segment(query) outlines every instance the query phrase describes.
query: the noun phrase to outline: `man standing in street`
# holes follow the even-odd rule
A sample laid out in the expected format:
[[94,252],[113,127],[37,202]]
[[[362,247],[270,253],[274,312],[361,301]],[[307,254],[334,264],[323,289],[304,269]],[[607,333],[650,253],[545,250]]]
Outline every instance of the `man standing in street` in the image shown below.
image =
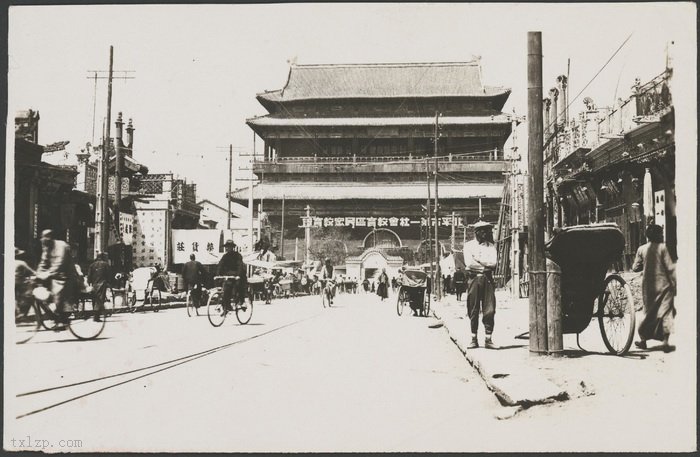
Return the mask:
[[66,242],[59,240],[55,240],[52,230],[48,229],[42,232],[41,237],[42,252],[41,257],[37,271],[37,278],[50,283],[49,288],[56,306],[56,314],[60,323],[66,323],[67,319],[65,307],[67,302],[73,302],[75,297],[76,287],[76,270],[70,254],[70,248]]
[[475,238],[464,245],[464,259],[467,269],[467,312],[470,322],[472,338],[468,349],[478,348],[477,332],[479,324],[478,320],[480,310],[483,315],[482,319],[485,330],[485,348],[494,349],[492,337],[496,304],[494,283],[492,273],[496,266],[497,254],[492,233],[492,224],[480,220],[474,225],[475,233]]
[[[235,282],[238,300],[245,300],[245,292],[247,287],[246,274],[246,267],[242,259],[241,254],[235,251],[236,244],[231,240],[227,240],[224,245],[226,252],[219,261],[217,268],[217,275],[222,276],[238,276],[240,279]],[[232,311],[233,309],[230,304],[232,296],[234,284],[234,280],[226,280],[223,284],[223,295],[222,299],[225,310]]]
[[186,291],[191,294],[193,304],[197,309],[200,305],[201,291],[205,275],[204,269],[201,263],[195,260],[195,254],[190,254],[190,261],[184,264],[182,272],[183,279]]
[[94,317],[94,321],[100,321],[100,315],[104,308],[110,273],[110,266],[107,260],[108,258],[105,252],[99,254],[96,260],[89,266],[87,281],[92,287],[93,301],[97,312]]

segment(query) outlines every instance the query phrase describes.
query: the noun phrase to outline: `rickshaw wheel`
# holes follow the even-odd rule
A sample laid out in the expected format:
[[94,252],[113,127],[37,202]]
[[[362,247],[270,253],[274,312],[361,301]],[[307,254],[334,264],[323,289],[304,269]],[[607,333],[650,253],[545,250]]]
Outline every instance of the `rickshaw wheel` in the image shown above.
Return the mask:
[[402,314],[405,306],[408,302],[408,298],[407,293],[403,288],[401,288],[398,295],[397,302],[397,313],[400,317]]
[[430,295],[427,291],[424,291],[424,299],[423,308],[422,312],[424,317],[429,317],[430,313]]
[[629,349],[633,340],[635,329],[635,318],[634,299],[630,288],[623,278],[616,274],[612,274],[605,279],[603,292],[598,299],[598,318],[603,342],[610,353],[617,355],[624,355]]

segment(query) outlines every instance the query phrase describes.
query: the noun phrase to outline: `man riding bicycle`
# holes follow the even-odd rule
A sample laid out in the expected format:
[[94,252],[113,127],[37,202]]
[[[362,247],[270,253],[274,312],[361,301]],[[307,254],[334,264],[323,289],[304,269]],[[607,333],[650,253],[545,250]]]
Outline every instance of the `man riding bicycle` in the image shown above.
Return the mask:
[[333,300],[335,293],[335,283],[333,277],[334,273],[334,269],[332,265],[331,261],[328,257],[325,261],[325,264],[322,269],[322,273],[323,293],[327,295],[329,300],[329,304],[333,305]]
[[49,283],[49,288],[55,301],[57,318],[60,323],[67,323],[67,314],[65,309],[66,303],[74,301],[75,290],[76,270],[70,253],[70,249],[67,243],[63,241],[54,239],[53,232],[48,229],[42,232],[41,236],[42,252],[36,276],[40,280]]
[[222,286],[223,292],[222,302],[225,309],[229,311],[233,310],[230,304],[235,284],[238,300],[244,299],[247,288],[246,271],[246,267],[242,259],[241,254],[235,251],[236,244],[231,240],[227,240],[224,245],[226,252],[219,261],[217,268],[217,276],[236,276],[240,277],[237,281],[225,280]]

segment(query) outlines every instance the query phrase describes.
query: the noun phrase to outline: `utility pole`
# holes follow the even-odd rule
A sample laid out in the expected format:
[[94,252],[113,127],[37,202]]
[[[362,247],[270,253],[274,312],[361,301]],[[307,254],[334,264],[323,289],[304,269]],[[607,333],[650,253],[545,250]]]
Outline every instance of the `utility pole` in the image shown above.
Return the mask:
[[230,144],[229,155],[229,179],[228,183],[227,204],[227,229],[230,230],[231,228],[231,203],[232,181],[232,144]]
[[543,125],[542,102],[542,32],[528,32],[527,38],[528,46],[528,156],[529,174],[528,211],[528,241],[529,253],[528,257],[529,287],[529,351],[534,354],[547,354],[547,326],[546,277],[544,249],[543,161]]
[[100,184],[102,190],[100,226],[99,242],[100,252],[105,252],[108,240],[109,225],[108,190],[108,173],[109,151],[110,135],[111,113],[112,87],[113,65],[113,46],[110,45],[109,69],[108,78],[108,88],[107,113],[105,131],[105,135],[103,139],[102,158],[102,180]]
[[432,249],[431,220],[431,206],[430,183],[430,165],[429,160],[426,156],[426,171],[427,193],[426,211],[427,215],[427,224],[426,229],[428,245],[428,258],[430,267],[430,271],[431,285],[434,289],[435,285],[435,281],[433,267],[433,261],[432,257],[433,253]]
[[436,111],[435,118],[434,145],[435,173],[435,198],[434,209],[435,231],[435,256],[436,260],[435,281],[436,297],[439,301],[442,297],[440,284],[441,280],[440,263],[440,248],[438,228],[439,228],[439,223],[438,180],[438,138],[439,134],[438,131],[439,113]]
[[453,210],[451,220],[451,251],[454,251],[455,247],[455,232],[456,228],[455,227],[455,213]]
[[[305,265],[308,265],[310,261],[310,248],[311,234],[310,227],[307,223],[307,227],[305,229],[305,242],[306,246],[305,251]],[[306,209],[306,214],[307,222],[310,217],[310,207],[308,204],[305,209]]]
[[253,188],[254,184],[253,179],[254,175],[253,170],[256,157],[256,135],[253,131],[253,154],[252,163],[250,168],[249,185],[249,199],[248,203],[249,215],[249,232],[250,248],[250,252],[253,252],[254,240],[253,242],[254,234],[253,221],[254,215],[254,211]]
[[298,237],[295,237],[295,246],[294,257],[294,261],[297,261],[298,259]]
[[[97,198],[95,212],[95,232],[94,253],[97,254],[106,250],[109,238],[109,197],[108,188],[109,176],[108,174],[111,118],[112,85],[114,69],[113,68],[113,46],[110,45],[109,69],[107,77],[98,77],[97,72],[104,72],[104,70],[93,70],[88,72],[95,74],[87,78],[95,80],[95,98],[93,102],[93,110],[94,112],[96,107],[96,91],[97,79],[108,79],[107,115],[103,129],[102,150],[98,163],[99,167],[98,172],[98,188],[96,194]],[[117,77],[117,79],[134,79],[134,77],[126,74],[134,71],[125,70],[123,76]],[[121,183],[115,182],[115,197],[118,188],[120,190]],[[93,143],[94,143],[94,121],[95,115],[93,111]],[[114,157],[117,162],[119,157]],[[117,208],[119,204],[119,200],[117,200]]]
[[284,259],[284,240],[285,218],[285,196],[283,193],[282,198],[282,211],[281,222],[280,243],[280,254]]

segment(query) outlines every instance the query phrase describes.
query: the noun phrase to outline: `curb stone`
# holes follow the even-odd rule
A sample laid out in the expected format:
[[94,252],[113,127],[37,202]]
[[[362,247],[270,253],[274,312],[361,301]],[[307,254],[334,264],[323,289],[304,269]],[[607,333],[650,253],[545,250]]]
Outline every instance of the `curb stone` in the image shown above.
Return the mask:
[[[443,317],[438,305],[432,309],[432,313],[443,325],[451,339],[465,356],[467,360],[485,382],[487,387],[492,391],[503,404],[511,407],[527,407],[534,405],[566,400],[570,397],[567,392],[542,375],[538,370],[528,366],[524,363],[495,350],[477,349],[468,350],[467,332],[465,330],[465,320],[447,316]],[[512,414],[507,414],[503,418],[513,417],[518,412],[516,408]]]

